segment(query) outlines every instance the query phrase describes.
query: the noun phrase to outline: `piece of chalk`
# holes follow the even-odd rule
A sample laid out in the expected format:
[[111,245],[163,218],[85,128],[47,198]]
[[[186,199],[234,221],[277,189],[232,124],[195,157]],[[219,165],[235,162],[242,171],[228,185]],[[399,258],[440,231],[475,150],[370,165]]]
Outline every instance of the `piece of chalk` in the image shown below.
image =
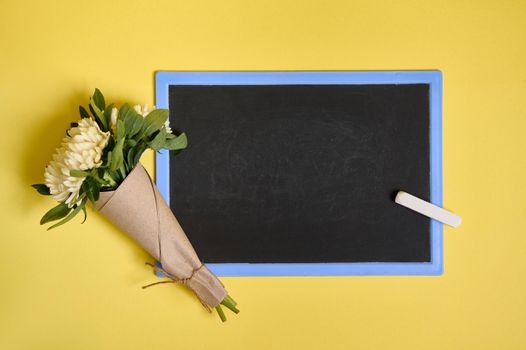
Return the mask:
[[399,191],[396,196],[395,202],[399,204],[431,218],[438,221],[453,227],[458,227],[461,223],[461,217],[455,214],[435,205],[425,201],[421,199],[403,191]]

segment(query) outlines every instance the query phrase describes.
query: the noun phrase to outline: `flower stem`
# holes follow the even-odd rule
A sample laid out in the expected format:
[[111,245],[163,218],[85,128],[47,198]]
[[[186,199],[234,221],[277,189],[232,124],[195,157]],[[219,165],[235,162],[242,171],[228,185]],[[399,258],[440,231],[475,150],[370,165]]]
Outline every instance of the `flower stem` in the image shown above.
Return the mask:
[[220,305],[217,305],[215,308],[222,322],[225,322],[226,321],[226,317]]
[[96,170],[92,172],[92,174],[93,178],[100,184],[103,186],[108,186],[113,187],[116,185],[116,181],[112,178],[108,172],[104,172],[103,179],[100,178]]
[[228,295],[224,298],[230,301],[234,306],[237,306],[237,302],[230,296]]
[[237,314],[239,313],[239,311],[229,298],[225,297],[223,301],[222,300],[221,305],[223,305],[229,309],[233,312]]

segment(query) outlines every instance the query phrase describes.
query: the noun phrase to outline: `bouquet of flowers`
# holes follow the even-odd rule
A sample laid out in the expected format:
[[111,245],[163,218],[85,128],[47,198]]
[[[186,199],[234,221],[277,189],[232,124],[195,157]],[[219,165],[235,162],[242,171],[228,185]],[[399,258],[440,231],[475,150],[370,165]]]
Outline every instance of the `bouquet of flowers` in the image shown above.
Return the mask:
[[150,111],[147,105],[132,107],[126,103],[119,108],[106,104],[103,94],[96,88],[89,104],[89,113],[83,106],[78,107],[81,119],[71,125],[44,172],[44,183],[32,185],[40,194],[50,196],[59,203],[45,214],[40,221],[41,225],[57,221],[48,230],[66,223],[82,212],[86,221],[86,206],[89,201],[94,208],[135,240],[161,264],[150,264],[158,274],[169,279],[147,285],[143,288],[162,283],[181,283],[190,288],[209,312],[214,307],[222,321],[226,320],[221,304],[237,314],[236,303],[227,293],[223,285],[211,271],[201,262],[170,208],[163,199],[149,175],[139,162],[140,157],[147,148],[156,151],[163,149],[179,152],[187,146],[186,134],[172,131],[169,125],[168,110],[154,108]]

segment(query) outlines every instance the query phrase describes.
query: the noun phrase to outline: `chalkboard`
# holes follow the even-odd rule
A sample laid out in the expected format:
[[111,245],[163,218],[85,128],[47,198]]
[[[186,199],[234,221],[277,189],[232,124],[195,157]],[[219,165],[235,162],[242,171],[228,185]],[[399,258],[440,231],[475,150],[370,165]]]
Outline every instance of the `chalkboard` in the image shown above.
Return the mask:
[[432,202],[431,102],[432,86],[431,82],[339,83],[326,82],[292,83],[280,80],[276,83],[267,79],[255,84],[238,83],[202,84],[178,82],[166,86],[171,126],[188,133],[189,146],[184,152],[168,154],[168,194],[170,205],[202,260],[213,266],[284,266],[301,266],[305,269],[322,266],[379,264],[388,267],[394,265],[433,266],[432,221],[394,203],[394,194],[401,189]]

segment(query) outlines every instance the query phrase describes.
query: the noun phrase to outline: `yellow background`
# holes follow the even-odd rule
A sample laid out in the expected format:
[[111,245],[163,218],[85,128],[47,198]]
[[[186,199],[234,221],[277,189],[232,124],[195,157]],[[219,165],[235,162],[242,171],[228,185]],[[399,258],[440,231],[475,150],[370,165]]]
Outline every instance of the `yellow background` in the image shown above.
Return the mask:
[[[229,1],[12,1],[0,0],[0,167],[0,349],[457,349],[526,349],[526,161],[526,1]],[[236,317],[228,313],[229,321],[222,325],[216,315],[208,315],[191,294],[179,286],[160,286],[144,291],[139,287],[156,279],[143,264],[149,257],[122,234],[92,212],[83,226],[76,222],[47,233],[37,222],[53,202],[36,194],[28,185],[42,181],[43,170],[70,121],[77,119],[77,104],[86,102],[94,87],[100,87],[110,101],[153,102],[155,70],[362,70],[366,69],[442,69],[444,77],[444,206],[460,213],[465,221],[459,229],[445,228],[445,275],[437,277],[222,278],[243,311]],[[143,162],[153,170],[153,156],[148,154]]]

